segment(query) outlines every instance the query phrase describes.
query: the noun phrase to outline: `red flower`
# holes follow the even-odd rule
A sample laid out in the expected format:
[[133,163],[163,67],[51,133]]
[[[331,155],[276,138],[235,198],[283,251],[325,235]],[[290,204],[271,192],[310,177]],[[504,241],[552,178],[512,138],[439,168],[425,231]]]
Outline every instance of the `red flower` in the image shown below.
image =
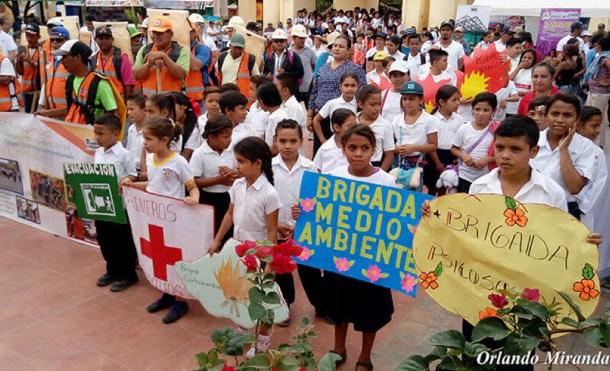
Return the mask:
[[277,245],[274,249],[274,254],[279,253],[283,255],[294,256],[299,256],[302,252],[303,249],[300,246],[296,245],[292,239],[289,239]]
[[275,254],[271,263],[271,267],[273,271],[277,274],[281,274],[290,273],[294,271],[297,267],[296,263],[292,259],[291,257],[287,255]]
[[262,260],[264,258],[268,256],[272,255],[273,250],[272,247],[268,246],[261,246],[263,247],[258,247],[255,256],[256,254],[256,257]]
[[499,309],[501,309],[508,304],[508,300],[504,294],[490,294],[488,297],[492,305]]
[[242,259],[243,264],[246,266],[248,272],[255,272],[258,267],[257,260],[253,255],[249,255]]
[[538,302],[540,299],[540,293],[538,289],[533,289],[525,288],[521,296],[525,299],[532,302]]
[[248,240],[244,242],[236,247],[236,253],[239,257],[243,257],[246,253],[248,251],[252,249],[256,249],[257,248],[257,244],[253,241]]
[[226,364],[224,364],[222,371],[236,371],[235,367],[229,366]]

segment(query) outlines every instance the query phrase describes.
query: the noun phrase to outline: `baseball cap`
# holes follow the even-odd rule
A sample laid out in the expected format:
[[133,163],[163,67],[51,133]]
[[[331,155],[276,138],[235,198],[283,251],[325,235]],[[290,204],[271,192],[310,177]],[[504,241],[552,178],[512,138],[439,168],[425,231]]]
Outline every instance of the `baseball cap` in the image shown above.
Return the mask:
[[307,32],[304,25],[298,24],[294,26],[293,27],[291,31],[291,35],[294,36],[302,38],[307,38],[308,36]]
[[580,29],[584,28],[583,23],[579,21],[577,21],[573,23],[572,22],[571,29]]
[[581,36],[592,36],[592,33],[586,30],[582,32]]
[[70,37],[69,31],[64,27],[62,26],[55,26],[49,33],[49,37],[52,38],[62,38],[66,40],[68,40]]
[[153,21],[151,26],[150,29],[152,32],[164,32],[171,31],[173,27],[171,20],[164,18],[158,18]]
[[447,26],[451,28],[452,29],[454,29],[454,23],[452,21],[446,20],[447,21],[443,21],[440,25],[440,29],[441,28],[445,26]]
[[193,13],[189,15],[188,20],[191,24],[201,23],[205,23],[205,21],[202,15],[197,13]]
[[90,48],[84,43],[78,40],[74,39],[75,40],[69,40],[64,43],[58,50],[52,51],[52,54],[57,56],[76,55],[83,55],[87,58],[89,58],[92,52]]
[[459,26],[458,25],[455,29],[455,32],[459,32],[463,33],[464,31],[463,27]]
[[288,36],[286,32],[282,29],[276,29],[272,34],[271,40],[287,40]]
[[414,81],[409,81],[407,82],[401,86],[400,90],[400,94],[413,94],[423,96],[424,92],[422,86],[418,83]]
[[384,39],[387,39],[387,34],[383,32],[378,32],[374,34],[374,38],[376,38],[380,37]]
[[38,34],[40,33],[40,29],[37,23],[29,23],[25,28],[25,32],[28,33],[34,34]]
[[388,54],[384,51],[377,51],[374,56],[373,59],[375,61],[382,61],[388,58]]
[[245,48],[245,38],[240,34],[236,34],[232,36],[230,40],[230,45],[234,47],[238,47]]
[[388,71],[388,74],[391,74],[393,72],[400,72],[404,74],[408,73],[409,71],[409,66],[406,61],[399,60],[392,63]]
[[326,38],[327,45],[330,47],[334,42],[339,35],[339,33],[336,33],[335,32],[328,34],[328,36]]
[[95,35],[96,37],[101,36],[108,36],[112,37],[113,35],[111,27],[108,25],[104,25],[97,27],[95,30]]

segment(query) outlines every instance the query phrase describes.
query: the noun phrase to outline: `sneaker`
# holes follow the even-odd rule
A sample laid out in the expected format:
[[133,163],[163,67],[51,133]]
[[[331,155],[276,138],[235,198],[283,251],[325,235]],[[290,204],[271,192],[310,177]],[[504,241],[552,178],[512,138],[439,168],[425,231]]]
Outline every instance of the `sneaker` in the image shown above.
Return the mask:
[[171,295],[164,293],[161,298],[158,299],[146,308],[149,313],[155,313],[163,309],[165,309],[171,307],[175,302],[175,297]]
[[138,282],[138,277],[136,276],[135,278],[123,279],[114,282],[111,286],[110,291],[115,292],[119,292],[123,291],[134,284]]
[[109,285],[115,281],[115,280],[112,276],[107,273],[105,273],[105,274],[98,278],[96,282],[96,285],[99,287],[104,287]]
[[166,324],[170,324],[178,320],[188,312],[188,304],[183,301],[176,301],[171,307],[169,313],[161,320]]
[[257,352],[261,353],[262,352],[266,352],[271,346],[271,337],[266,335],[260,335],[260,334],[257,336],[256,347],[253,344],[251,347],[245,355],[247,359],[250,359],[255,357]]

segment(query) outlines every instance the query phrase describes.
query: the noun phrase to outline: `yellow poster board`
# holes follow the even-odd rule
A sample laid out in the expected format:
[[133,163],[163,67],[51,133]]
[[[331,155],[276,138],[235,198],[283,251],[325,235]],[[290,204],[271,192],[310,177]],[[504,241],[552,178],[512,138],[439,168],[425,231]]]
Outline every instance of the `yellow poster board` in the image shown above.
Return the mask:
[[256,58],[257,64],[259,67],[263,60],[263,56],[266,48],[266,39],[263,37],[247,30],[244,27],[238,26],[235,27],[235,32],[244,36],[245,42],[245,51],[250,54],[254,55]]
[[134,59],[131,46],[131,39],[127,28],[128,22],[95,22],[94,20],[93,24],[95,29],[100,26],[107,25],[111,27],[113,35],[113,46],[120,48],[123,53],[126,53],[132,63]]
[[566,292],[581,309],[584,316],[590,316],[594,311],[600,297],[600,284],[597,276],[598,258],[597,246],[585,242],[590,230],[566,212],[542,204],[521,204],[513,199],[498,195],[476,195],[454,194],[441,197],[431,202],[430,215],[422,219],[414,238],[415,262],[421,285],[428,295],[447,310],[461,316],[473,325],[479,321],[479,315],[487,308],[493,309],[487,295],[506,288],[522,292],[525,288],[538,289],[542,299],[548,303],[560,302],[560,317],[569,316],[576,318],[557,292]]
[[189,12],[185,10],[153,9],[148,9],[147,12],[149,20],[148,24],[149,26],[149,35],[147,35],[149,43],[153,43],[150,37],[150,28],[154,25],[156,20],[160,18],[167,18],[171,20],[173,28],[173,38],[172,40],[177,42],[184,47],[190,48],[190,26],[188,19]]

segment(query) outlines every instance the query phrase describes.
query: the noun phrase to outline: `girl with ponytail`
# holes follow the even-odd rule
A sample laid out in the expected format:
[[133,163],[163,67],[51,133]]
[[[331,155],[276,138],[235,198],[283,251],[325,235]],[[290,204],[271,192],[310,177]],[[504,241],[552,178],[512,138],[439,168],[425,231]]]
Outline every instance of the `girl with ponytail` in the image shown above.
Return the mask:
[[[233,238],[239,241],[249,241],[267,240],[277,245],[279,211],[281,204],[279,196],[273,185],[274,181],[272,166],[272,154],[270,148],[264,140],[258,137],[247,137],[237,143],[233,149],[236,161],[236,170],[240,178],[235,181],[229,190],[230,204],[212,244],[208,250],[211,255],[220,249],[224,237],[233,225]],[[247,357],[252,358],[256,351],[264,352],[270,347],[271,341],[268,328],[264,326],[261,330],[255,345],[247,352]]]
[[197,121],[197,116],[191,101],[187,96],[182,93],[176,92],[168,93],[173,99],[175,103],[175,112],[176,124],[182,128],[182,142],[179,149],[181,154],[185,159],[190,160],[193,152],[202,145],[202,138]]

